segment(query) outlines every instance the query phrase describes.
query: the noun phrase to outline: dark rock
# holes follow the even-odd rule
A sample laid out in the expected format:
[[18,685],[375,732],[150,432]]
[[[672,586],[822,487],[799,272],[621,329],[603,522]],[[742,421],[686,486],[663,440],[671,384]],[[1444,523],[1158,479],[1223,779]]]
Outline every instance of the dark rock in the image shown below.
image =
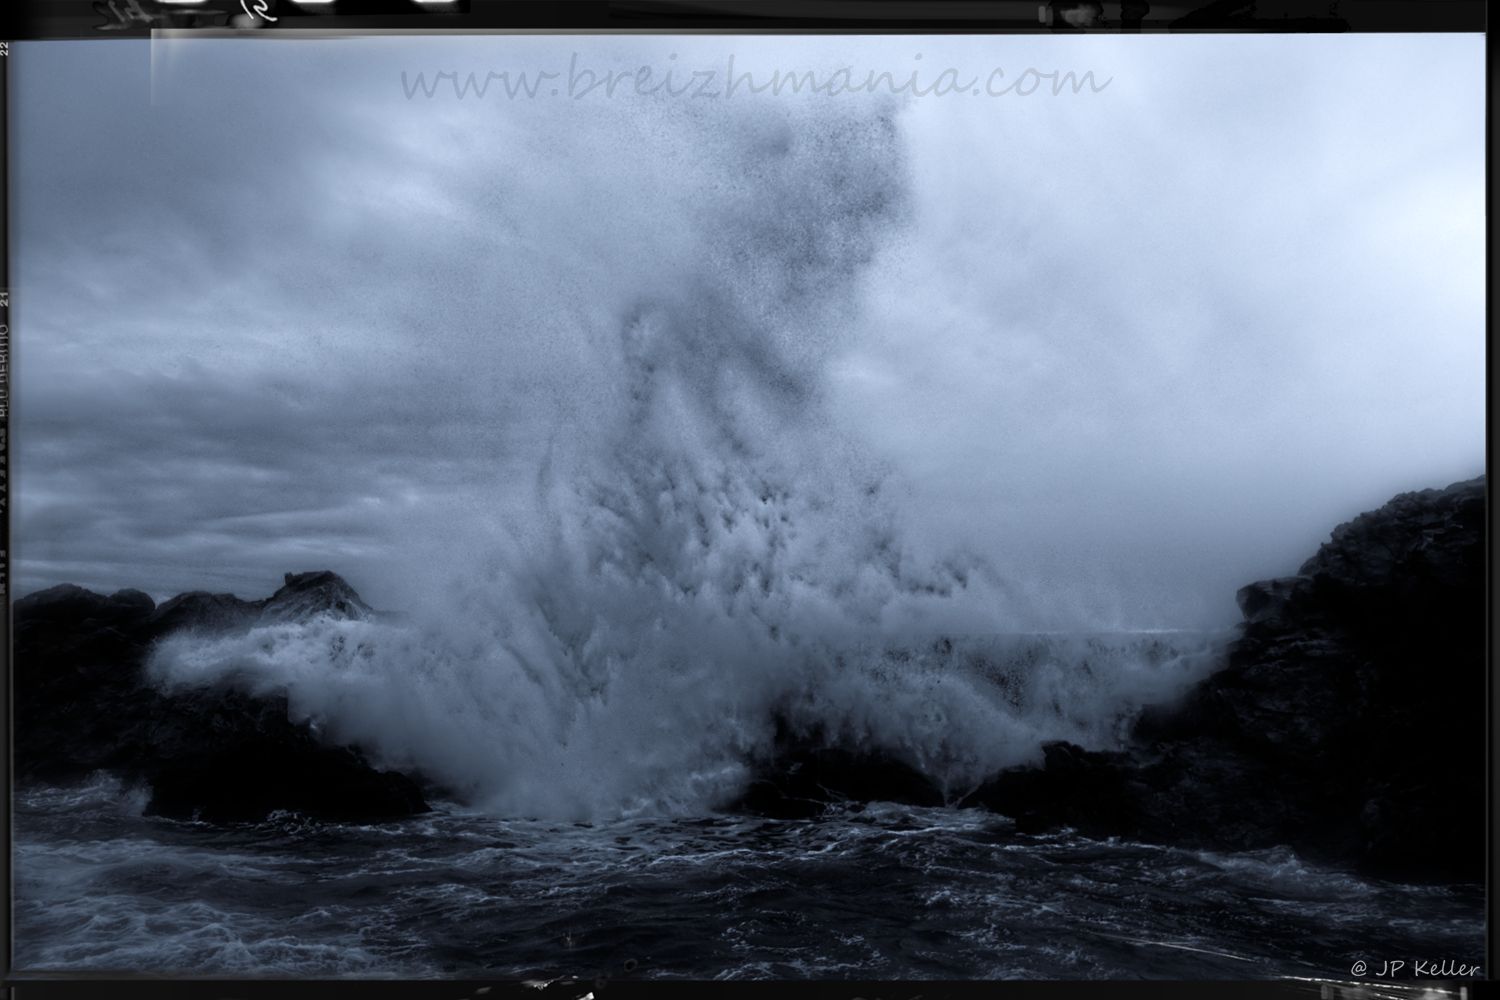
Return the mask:
[[1282,614],[1288,602],[1311,582],[1308,578],[1299,576],[1256,582],[1241,588],[1236,595],[1237,604],[1247,622],[1259,622]]
[[153,795],[146,808],[148,814],[216,822],[259,820],[280,809],[337,821],[374,821],[397,818],[425,811],[426,805],[416,783],[402,774],[372,769],[355,749],[323,745],[307,726],[289,722],[285,696],[257,697],[222,688],[194,690],[161,702],[153,715],[151,785]]
[[149,612],[154,605],[150,597],[138,591],[121,591],[112,596],[104,596],[71,584],[62,584],[25,596],[14,603],[14,617],[18,625],[24,622],[110,623],[137,617],[144,611]]
[[825,793],[816,797],[799,796],[789,793],[786,780],[778,780],[778,776],[763,775],[753,779],[748,788],[728,809],[733,812],[778,819],[810,819],[821,815],[832,802]]
[[778,719],[777,736],[771,756],[758,764],[756,775],[746,792],[729,807],[732,811],[783,819],[815,817],[831,804],[881,801],[924,806],[942,806],[945,800],[941,791],[918,770],[882,749],[851,750],[834,745],[822,731],[799,733],[782,719]]
[[133,589],[123,589],[110,596],[110,600],[120,606],[129,608],[133,611],[137,611],[149,613],[155,609],[155,602],[149,595],[141,591]]
[[14,610],[15,775],[19,782],[75,780],[102,768],[151,786],[150,812],[168,816],[209,820],[259,820],[280,809],[335,820],[380,820],[426,810],[420,788],[407,776],[374,769],[355,748],[325,745],[308,725],[289,721],[285,696],[256,696],[227,683],[162,691],[145,679],[143,670],[153,641],[183,629],[218,631],[251,627],[279,597],[272,620],[291,620],[301,613],[365,613],[367,607],[344,581],[329,572],[291,577],[272,599],[252,603],[227,594],[188,593],[157,605],[137,590],[106,597],[66,584],[17,600]]
[[161,635],[183,630],[224,631],[247,629],[256,622],[261,612],[261,602],[244,601],[232,594],[214,594],[196,591],[179,595],[166,601],[155,610],[151,624],[154,630]]
[[261,623],[296,621],[305,622],[321,614],[344,619],[367,620],[373,616],[373,611],[343,579],[332,572],[321,571],[298,574],[285,574],[284,584],[264,605],[260,612]]
[[1024,830],[1071,827],[1092,835],[1154,839],[1180,846],[1244,849],[1288,845],[1310,857],[1394,877],[1478,882],[1483,876],[1485,721],[1484,479],[1404,495],[1339,527],[1296,576],[1250,584],[1237,594],[1245,621],[1223,667],[1176,704],[1144,712],[1124,753],[1094,753],[1064,744],[1048,745],[1042,765],[1002,772],[966,800],[1013,816]]
[[429,810],[418,785],[399,772],[374,770],[352,749],[334,747],[294,748],[273,744],[264,748],[249,746],[192,761],[167,764],[156,771],[146,814],[215,823],[260,821],[278,811],[289,811],[334,822],[380,822],[404,818]]

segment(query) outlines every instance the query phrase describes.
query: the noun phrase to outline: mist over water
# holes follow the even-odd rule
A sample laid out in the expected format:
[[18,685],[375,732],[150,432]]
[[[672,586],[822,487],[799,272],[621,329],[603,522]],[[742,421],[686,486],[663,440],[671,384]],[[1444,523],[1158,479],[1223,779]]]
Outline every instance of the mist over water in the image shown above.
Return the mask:
[[824,370],[860,324],[857,283],[880,243],[900,236],[907,193],[893,106],[762,103],[728,121],[665,105],[627,138],[662,163],[687,147],[710,159],[656,209],[673,221],[618,248],[658,264],[629,287],[606,281],[541,363],[541,380],[506,386],[506,409],[525,403],[537,434],[500,457],[513,488],[497,499],[495,517],[442,525],[467,551],[442,555],[447,580],[406,623],[332,621],[268,626],[234,638],[170,637],[155,653],[152,668],[164,684],[207,683],[233,676],[259,690],[287,689],[294,713],[396,765],[428,774],[474,803],[504,815],[570,818],[709,810],[743,789],[749,763],[768,752],[777,717],[845,746],[892,751],[941,782],[956,797],[1051,737],[1110,744],[1123,714],[1194,675],[1197,658],[1111,651],[1101,673],[1089,671],[1084,650],[1056,639],[1040,662],[1010,664],[1006,691],[994,685],[1008,652],[969,638],[1027,631],[1038,623],[997,566],[958,547],[938,549],[910,530],[911,510],[890,498],[903,487],[832,421]]

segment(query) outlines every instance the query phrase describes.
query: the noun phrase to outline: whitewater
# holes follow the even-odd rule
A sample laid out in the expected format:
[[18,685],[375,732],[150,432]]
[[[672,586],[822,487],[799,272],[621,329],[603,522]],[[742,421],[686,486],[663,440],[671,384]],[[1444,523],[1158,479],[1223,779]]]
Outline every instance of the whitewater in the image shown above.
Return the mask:
[[486,499],[488,516],[453,523],[467,550],[443,552],[443,583],[408,618],[277,623],[231,637],[179,634],[160,643],[148,668],[162,686],[238,683],[257,693],[287,692],[294,718],[372,754],[380,765],[418,773],[491,815],[584,820],[707,813],[743,790],[749,763],[766,755],[778,720],[847,748],[885,750],[922,771],[956,800],[1002,768],[1036,759],[1043,741],[1065,739],[1094,749],[1113,746],[1140,705],[1169,698],[1213,666],[1208,643],[1154,661],[1115,653],[1089,668],[1086,647],[1057,645],[1032,661],[985,640],[1036,626],[1035,600],[971,546],[933,544],[921,531],[921,512],[900,502],[908,484],[831,419],[826,369],[859,331],[859,287],[867,264],[908,222],[907,185],[895,103],[773,104],[768,101],[730,117],[665,103],[641,121],[606,120],[615,140],[665,161],[691,153],[725,169],[684,172],[686,190],[656,191],[674,215],[643,238],[663,253],[614,308],[558,302],[567,330],[502,332],[494,348],[535,350],[546,391],[512,383],[504,407],[531,409],[533,436],[496,456],[513,488]]

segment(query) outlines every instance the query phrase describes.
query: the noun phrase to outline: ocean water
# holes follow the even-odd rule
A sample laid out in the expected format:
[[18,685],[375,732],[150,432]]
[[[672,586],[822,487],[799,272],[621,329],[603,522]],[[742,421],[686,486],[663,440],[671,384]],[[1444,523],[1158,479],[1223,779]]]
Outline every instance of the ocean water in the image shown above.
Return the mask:
[[634,818],[588,824],[500,819],[446,805],[423,817],[380,826],[327,825],[287,815],[257,826],[219,827],[140,816],[142,797],[101,776],[81,787],[32,789],[16,799],[14,952],[17,969],[287,977],[722,978],[824,979],[1205,978],[1345,977],[1354,961],[1416,956],[1482,962],[1483,900],[1481,887],[1412,886],[1380,881],[1306,863],[1285,849],[1232,855],[1061,835],[1021,836],[1006,819],[979,811],[875,804],[841,808],[816,821],[779,821],[727,816]]

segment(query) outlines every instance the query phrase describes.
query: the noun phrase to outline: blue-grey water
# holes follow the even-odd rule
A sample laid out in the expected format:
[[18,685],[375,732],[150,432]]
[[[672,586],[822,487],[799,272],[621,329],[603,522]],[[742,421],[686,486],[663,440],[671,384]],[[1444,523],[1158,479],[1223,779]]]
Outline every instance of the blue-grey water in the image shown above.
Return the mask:
[[78,787],[33,789],[16,797],[14,952],[17,969],[304,977],[717,978],[1245,978],[1346,976],[1353,962],[1416,957],[1482,963],[1483,899],[1481,887],[1406,886],[1312,865],[1283,850],[1228,855],[1060,835],[1021,836],[1006,819],[978,811],[874,804],[806,822],[727,817],[632,820],[586,825],[496,819],[445,806],[421,818],[380,826],[325,825],[296,818],[228,828],[140,816],[142,798],[101,777]]

